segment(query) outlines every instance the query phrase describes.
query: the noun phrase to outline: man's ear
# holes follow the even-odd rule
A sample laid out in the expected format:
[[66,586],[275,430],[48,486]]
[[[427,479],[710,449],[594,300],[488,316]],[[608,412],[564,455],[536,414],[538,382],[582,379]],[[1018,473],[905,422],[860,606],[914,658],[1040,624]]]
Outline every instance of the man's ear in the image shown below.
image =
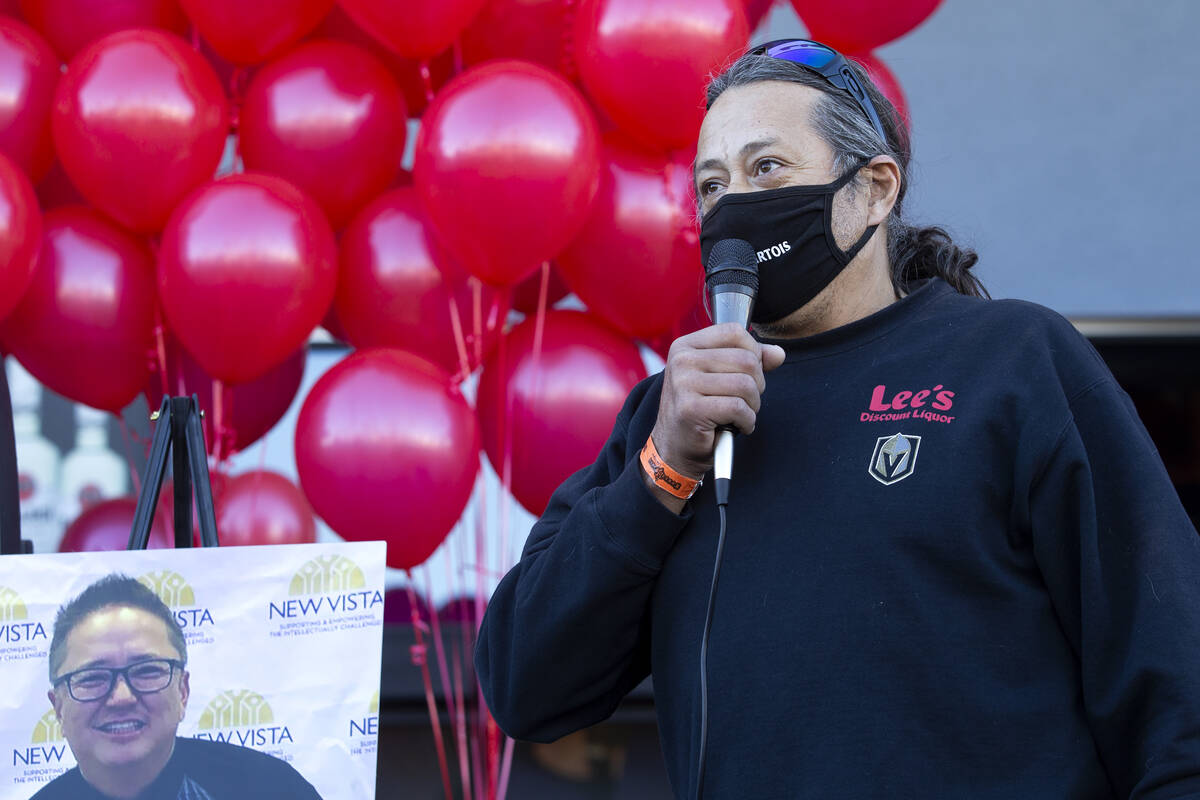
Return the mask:
[[902,179],[900,167],[891,156],[881,155],[872,159],[864,168],[869,173],[871,182],[868,203],[868,225],[882,224],[891,212],[898,198]]
[[181,697],[181,703],[182,707],[181,711],[180,722],[184,718],[190,693],[190,686],[189,682],[190,674],[185,670],[181,673],[179,686]]
[[57,721],[61,724],[62,719],[61,708],[61,704],[62,702],[54,688],[47,691],[47,696],[55,712]]

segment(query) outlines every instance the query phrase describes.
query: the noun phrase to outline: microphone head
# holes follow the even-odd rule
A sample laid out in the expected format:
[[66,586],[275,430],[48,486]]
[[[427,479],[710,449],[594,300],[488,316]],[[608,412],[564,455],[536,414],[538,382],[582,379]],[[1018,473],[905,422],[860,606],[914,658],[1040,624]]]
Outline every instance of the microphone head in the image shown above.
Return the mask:
[[750,243],[741,239],[731,238],[717,241],[710,251],[706,269],[706,296],[709,314],[714,323],[735,322],[744,327],[748,325],[759,286],[757,253]]
[[756,294],[759,286],[757,253],[750,243],[741,239],[732,238],[721,240],[715,243],[710,251],[706,269],[706,285],[709,295],[719,285],[733,284],[745,287],[744,291],[752,296]]

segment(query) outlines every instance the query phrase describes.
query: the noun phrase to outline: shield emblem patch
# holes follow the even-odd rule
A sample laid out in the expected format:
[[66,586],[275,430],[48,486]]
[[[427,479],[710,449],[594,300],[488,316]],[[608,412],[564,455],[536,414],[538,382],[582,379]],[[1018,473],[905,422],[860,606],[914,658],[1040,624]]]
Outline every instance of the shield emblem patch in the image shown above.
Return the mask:
[[922,437],[898,433],[891,436],[878,437],[868,470],[871,476],[884,485],[893,484],[913,474]]

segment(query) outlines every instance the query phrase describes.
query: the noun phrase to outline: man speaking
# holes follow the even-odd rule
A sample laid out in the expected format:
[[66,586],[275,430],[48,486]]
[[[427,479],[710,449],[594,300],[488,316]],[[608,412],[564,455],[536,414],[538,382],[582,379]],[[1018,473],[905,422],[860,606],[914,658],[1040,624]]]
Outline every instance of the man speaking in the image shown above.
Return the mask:
[[314,788],[287,763],[257,751],[229,744],[176,737],[189,697],[186,644],[177,620],[154,592],[133,578],[111,574],[93,584],[58,611],[49,654],[50,700],[78,766],[50,782],[33,796],[33,800],[230,800],[272,798],[279,800],[321,800]]
[[[547,741],[607,718],[628,691],[652,672],[662,746],[678,798],[1200,798],[1200,543],[1130,402],[1089,344],[1060,315],[1029,303],[990,300],[969,270],[977,259],[939,228],[913,226],[903,217],[910,153],[897,114],[860,67],[814,41],[789,40],[758,47],[711,83],[695,168],[704,260],[710,266],[719,242],[745,241],[760,284],[750,318],[755,337],[735,323],[713,326],[674,341],[664,371],[633,389],[596,463],[565,481],[532,531],[520,561],[498,586],[482,625],[475,659],[484,695],[500,727],[516,737]],[[722,426],[737,428],[726,519],[708,475]]]

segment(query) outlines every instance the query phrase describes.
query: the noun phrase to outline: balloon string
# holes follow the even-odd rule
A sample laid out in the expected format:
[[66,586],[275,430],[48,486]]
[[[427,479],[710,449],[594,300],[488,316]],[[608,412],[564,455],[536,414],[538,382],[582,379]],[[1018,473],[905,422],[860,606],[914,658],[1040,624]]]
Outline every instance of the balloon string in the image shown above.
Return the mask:
[[453,662],[453,671],[455,698],[458,708],[455,720],[455,725],[460,763],[460,771],[462,782],[463,800],[471,800],[473,796],[473,788],[472,777],[477,763],[473,758],[468,743],[467,721],[464,706],[464,684],[462,667],[464,654],[459,644],[455,643],[453,649],[454,655]]
[[212,454],[215,461],[219,464],[222,459],[224,439],[224,385],[219,379],[213,378],[212,383],[213,413],[213,422],[212,427],[213,433]]
[[514,740],[506,736],[505,739],[504,752],[498,784],[498,791],[497,800],[505,800],[508,786],[512,761],[514,745]]
[[471,373],[471,363],[467,351],[466,342],[455,296],[453,292],[447,293],[449,311],[456,350],[459,361],[459,372],[453,377],[456,383],[466,379]]
[[[168,379],[167,356],[165,338],[165,329],[162,319],[161,309],[156,302],[155,307],[154,340],[155,348],[154,356],[157,360],[157,364],[163,395],[170,395],[170,390]],[[155,412],[161,404],[162,398],[161,396],[150,410]]]
[[426,104],[432,103],[435,93],[433,86],[429,59],[421,59],[418,64],[418,70],[421,78]]
[[409,597],[415,642],[410,651],[413,663],[421,668],[427,707],[434,735],[436,748],[445,796],[449,800],[453,798],[449,776],[449,770],[436,701],[433,693],[431,677],[426,656],[427,654],[422,632],[424,624],[420,617],[411,571],[405,570],[408,577],[407,593]]
[[[466,742],[462,742],[458,736],[458,706],[451,684],[449,663],[446,659],[445,638],[442,633],[442,621],[438,617],[437,610],[433,603],[432,583],[428,577],[428,572],[426,568],[425,577],[426,608],[430,609],[430,624],[433,629],[433,650],[437,653],[439,674],[442,679],[442,692],[454,731],[458,757],[458,769],[460,769],[460,781],[467,775],[462,766],[467,763]],[[451,571],[449,558],[446,562],[446,571]]]
[[468,281],[472,295],[472,311],[473,333],[474,337],[473,348],[474,363],[479,364],[482,360],[483,338],[482,299],[482,283],[476,276],[471,276]]
[[[497,784],[500,749],[497,726],[486,708],[486,704],[481,702],[479,705],[481,714],[484,718],[484,735],[487,746],[488,786],[488,800],[495,800],[498,793],[498,788]],[[482,698],[481,688],[477,680],[477,690]]]

